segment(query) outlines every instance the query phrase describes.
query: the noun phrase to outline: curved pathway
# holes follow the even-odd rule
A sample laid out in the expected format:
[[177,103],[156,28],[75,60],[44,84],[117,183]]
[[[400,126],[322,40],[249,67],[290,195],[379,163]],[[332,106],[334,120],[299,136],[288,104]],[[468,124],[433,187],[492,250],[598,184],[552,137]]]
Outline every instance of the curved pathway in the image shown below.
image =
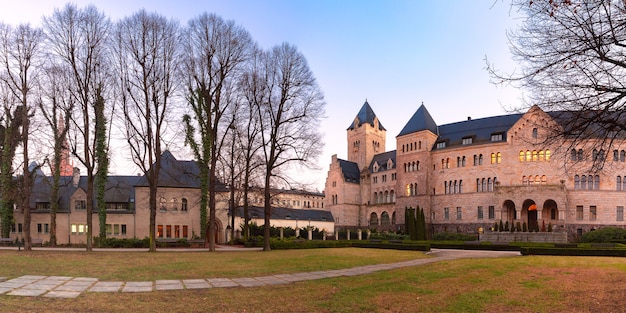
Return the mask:
[[387,264],[378,264],[338,270],[321,271],[274,275],[248,278],[218,278],[175,280],[160,280],[143,282],[133,281],[128,282],[116,281],[108,282],[100,281],[96,278],[55,276],[38,276],[28,275],[8,280],[0,277],[0,294],[16,296],[39,296],[57,298],[74,298],[85,292],[148,292],[164,290],[200,289],[234,287],[252,287],[285,284],[294,282],[327,278],[345,276],[352,276],[368,274],[379,271],[422,265],[445,260],[451,260],[463,258],[483,258],[520,256],[519,252],[433,249],[428,253],[432,257]]

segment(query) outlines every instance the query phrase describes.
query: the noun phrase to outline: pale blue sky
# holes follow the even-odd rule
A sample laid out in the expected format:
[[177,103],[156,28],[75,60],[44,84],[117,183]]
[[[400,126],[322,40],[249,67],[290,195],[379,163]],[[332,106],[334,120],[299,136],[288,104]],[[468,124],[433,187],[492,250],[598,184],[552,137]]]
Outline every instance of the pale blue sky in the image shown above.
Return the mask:
[[[409,1],[387,0],[288,0],[158,1],[109,0],[104,1],[72,1],[80,6],[92,3],[115,20],[143,8],[177,20],[182,24],[201,12],[212,12],[243,26],[261,46],[267,48],[283,42],[294,44],[305,56],[325,95],[327,117],[320,127],[325,136],[325,149],[318,161],[321,170],[306,176],[305,183],[312,183],[312,189],[322,190],[332,154],[338,154],[338,158],[347,158],[346,130],[366,98],[387,130],[387,150],[395,150],[395,137],[422,102],[439,125],[467,119],[506,114],[505,109],[521,104],[521,93],[513,88],[497,87],[491,84],[489,76],[485,69],[485,57],[504,70],[513,71],[516,64],[511,60],[506,34],[515,24],[507,2],[491,0]],[[3,0],[0,21],[11,24],[27,22],[39,25],[42,15],[50,15],[55,7],[62,7],[66,2],[46,0],[10,1]],[[129,173],[120,167],[113,169],[114,174]]]

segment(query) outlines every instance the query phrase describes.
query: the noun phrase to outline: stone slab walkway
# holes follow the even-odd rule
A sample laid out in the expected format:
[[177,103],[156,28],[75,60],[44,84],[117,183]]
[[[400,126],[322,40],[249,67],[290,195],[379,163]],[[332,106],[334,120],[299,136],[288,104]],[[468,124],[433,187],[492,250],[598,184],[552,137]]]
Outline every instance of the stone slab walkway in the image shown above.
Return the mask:
[[429,254],[433,257],[394,263],[371,265],[345,269],[264,276],[247,278],[221,278],[170,280],[160,280],[144,282],[138,282],[130,281],[126,282],[116,281],[112,282],[100,281],[96,278],[55,276],[41,276],[27,275],[11,279],[0,278],[0,295],[60,298],[75,298],[86,292],[116,292],[129,293],[194,289],[252,287],[286,284],[303,281],[337,277],[345,277],[369,274],[375,272],[406,267],[418,266],[440,261],[467,258],[503,257],[520,256],[519,252],[477,251],[461,250],[445,250],[433,249]]

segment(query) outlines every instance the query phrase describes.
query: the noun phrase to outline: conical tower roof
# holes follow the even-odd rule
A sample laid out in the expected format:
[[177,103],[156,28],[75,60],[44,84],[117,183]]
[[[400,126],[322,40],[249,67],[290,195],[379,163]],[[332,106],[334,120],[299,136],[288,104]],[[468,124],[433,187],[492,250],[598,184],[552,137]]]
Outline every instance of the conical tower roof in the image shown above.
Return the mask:
[[438,131],[437,132],[438,127],[437,125],[426,108],[422,103],[421,105],[411,118],[409,120],[402,130],[398,135],[399,136],[405,135],[425,130],[428,130],[437,135]]
[[[358,120],[358,123],[352,122],[348,128],[348,130],[351,130],[355,128],[355,125],[358,126],[362,125],[364,123],[368,123],[372,126],[374,126],[374,121],[376,117],[376,115],[370,106],[367,100],[365,102],[358,113],[355,119],[356,120]],[[380,130],[382,130],[386,131],[386,130],[379,121],[378,125],[379,125]]]

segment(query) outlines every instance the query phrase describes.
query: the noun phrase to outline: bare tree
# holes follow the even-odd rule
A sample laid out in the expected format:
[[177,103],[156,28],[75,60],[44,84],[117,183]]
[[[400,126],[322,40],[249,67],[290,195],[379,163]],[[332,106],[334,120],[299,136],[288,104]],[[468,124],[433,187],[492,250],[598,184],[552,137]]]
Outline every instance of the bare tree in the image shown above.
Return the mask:
[[67,96],[68,81],[67,72],[58,66],[52,65],[45,68],[44,73],[45,76],[42,80],[41,95],[38,105],[47,125],[50,127],[50,132],[52,136],[53,152],[51,166],[52,180],[50,199],[51,206],[50,211],[50,246],[55,247],[57,242],[56,231],[56,216],[59,206],[58,202],[60,186],[61,166],[63,151],[69,149],[67,141],[67,137],[69,129],[70,116],[74,107],[74,102],[72,98]]
[[37,87],[38,74],[37,69],[39,64],[43,34],[40,29],[30,27],[30,25],[20,25],[14,28],[4,27],[0,35],[0,63],[3,73],[0,77],[7,88],[19,103],[20,110],[16,111],[20,114],[21,124],[21,131],[20,135],[23,157],[20,190],[17,199],[18,206],[23,210],[24,218],[24,230],[25,250],[31,250],[32,246],[30,231],[31,218],[30,213],[30,196],[32,185],[32,173],[29,168],[30,161],[29,156],[29,142],[30,120],[34,114],[31,102]]
[[304,57],[294,46],[284,43],[267,52],[263,58],[262,66],[258,75],[265,80],[264,94],[259,95],[257,110],[260,123],[262,147],[265,168],[264,207],[265,222],[264,229],[264,251],[270,251],[271,186],[277,182],[290,183],[288,178],[279,174],[280,170],[290,165],[297,164],[311,164],[317,157],[322,147],[321,135],[318,126],[324,114],[324,104],[323,95]]
[[44,28],[46,32],[48,45],[55,61],[69,73],[72,80],[67,90],[77,105],[77,111],[71,115],[71,123],[75,132],[75,138],[70,144],[70,149],[72,153],[86,169],[87,183],[86,199],[87,251],[92,251],[93,246],[92,227],[96,170],[100,167],[96,155],[96,145],[99,135],[96,131],[101,124],[106,122],[97,113],[106,104],[103,100],[109,84],[107,70],[109,66],[109,41],[111,24],[108,18],[93,5],[80,9],[72,4],[68,4],[62,9],[56,9],[52,15],[44,18]]
[[[589,151],[615,148],[617,138],[624,139],[626,135],[626,3],[618,0],[600,1],[545,0],[535,1],[513,0],[512,5],[524,17],[520,28],[509,33],[512,54],[521,67],[519,72],[503,73],[488,63],[488,69],[496,83],[511,83],[527,91],[530,105],[537,105],[546,111],[551,111],[558,122],[550,139],[564,139],[568,149],[575,149],[582,139],[594,139],[585,141]],[[597,170],[604,162],[593,162]],[[600,157],[593,161],[604,161]]]
[[126,127],[126,137],[134,163],[143,171],[149,185],[150,229],[150,251],[156,251],[155,235],[156,231],[157,191],[161,166],[162,144],[166,129],[171,102],[176,87],[175,72],[179,62],[178,29],[178,24],[160,15],[142,10],[118,22],[115,35],[117,66],[120,78],[121,104]]
[[[210,252],[215,250],[216,194],[215,188],[217,184],[216,166],[220,157],[222,143],[229,129],[223,119],[225,113],[235,100],[236,81],[249,57],[253,44],[252,40],[248,32],[231,21],[225,21],[216,15],[205,13],[190,21],[184,32],[185,52],[184,64],[182,70],[187,76],[187,87],[190,98],[195,97],[190,102],[194,116],[185,115],[184,120],[187,127],[187,138],[201,167],[201,192],[203,197],[208,193],[209,218],[208,223],[208,239]],[[206,231],[206,219],[201,219],[203,236]],[[201,210],[206,213],[206,200],[201,200]],[[196,136],[200,137],[198,145],[197,141]]]

